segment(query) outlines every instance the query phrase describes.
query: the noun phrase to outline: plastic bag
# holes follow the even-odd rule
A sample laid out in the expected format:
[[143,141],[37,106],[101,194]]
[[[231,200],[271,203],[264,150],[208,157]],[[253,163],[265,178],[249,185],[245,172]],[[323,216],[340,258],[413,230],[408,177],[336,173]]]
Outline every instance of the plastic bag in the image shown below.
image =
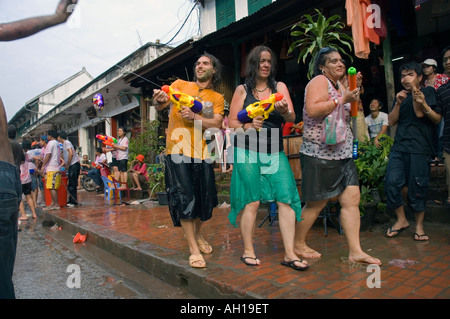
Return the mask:
[[333,145],[341,143],[346,140],[346,129],[345,110],[344,105],[340,104],[324,119],[322,123],[321,142],[329,145]]

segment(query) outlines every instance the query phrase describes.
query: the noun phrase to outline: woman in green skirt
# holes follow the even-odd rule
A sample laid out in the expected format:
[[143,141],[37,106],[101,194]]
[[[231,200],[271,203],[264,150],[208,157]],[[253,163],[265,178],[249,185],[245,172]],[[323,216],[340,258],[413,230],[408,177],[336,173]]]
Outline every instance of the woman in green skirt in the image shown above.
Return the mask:
[[[283,122],[291,122],[295,121],[295,115],[287,87],[284,83],[275,81],[275,57],[271,49],[265,46],[257,46],[249,54],[247,59],[246,82],[236,88],[230,107],[229,124],[235,131],[233,143],[234,147],[234,163],[231,184],[231,211],[229,215],[230,222],[236,226],[237,215],[242,211],[242,215],[240,219],[240,227],[244,245],[244,250],[241,259],[247,266],[259,266],[261,262],[254,250],[253,241],[257,212],[260,202],[277,202],[279,217],[279,224],[285,250],[284,260],[280,264],[298,270],[305,270],[309,267],[307,262],[301,260],[294,252],[295,222],[300,221],[301,209],[301,204],[294,176],[283,148],[282,131],[281,126]],[[274,104],[275,110],[269,114],[268,118],[257,116],[242,124],[242,115],[238,113],[244,110],[247,106],[266,99],[276,92],[283,94],[283,99]]]

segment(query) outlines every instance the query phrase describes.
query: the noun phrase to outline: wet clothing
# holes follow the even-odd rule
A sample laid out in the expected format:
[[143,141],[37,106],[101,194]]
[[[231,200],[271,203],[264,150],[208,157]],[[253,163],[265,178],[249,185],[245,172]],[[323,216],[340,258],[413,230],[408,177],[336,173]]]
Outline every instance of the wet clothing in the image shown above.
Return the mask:
[[19,167],[0,160],[0,250],[0,299],[15,299],[14,287],[12,279],[16,253],[18,233],[18,218],[19,206],[22,194],[22,187],[20,177]]
[[236,220],[239,213],[247,204],[258,201],[265,203],[275,201],[289,204],[295,213],[297,222],[301,220],[301,203],[293,173],[287,157],[283,151],[278,153],[268,154],[264,154],[240,148],[234,148],[234,161],[230,192],[231,210],[228,217],[231,224],[236,226]]
[[[409,91],[406,98],[400,106],[400,111],[394,143],[391,150],[403,152],[425,154],[432,156],[436,156],[435,142],[436,138],[436,125],[425,114],[423,118],[418,118],[414,112],[412,95]],[[436,105],[435,90],[431,87],[420,88],[425,97],[427,103],[435,112],[440,112]]]
[[[177,107],[172,105],[169,114],[168,134],[167,135],[166,146],[167,154],[182,154],[189,157],[203,159],[209,158],[209,154],[207,150],[206,140],[203,137],[204,129],[193,121],[184,120],[181,116]],[[224,115],[224,99],[222,95],[211,89],[200,89],[195,82],[189,82],[181,80],[177,80],[170,86],[175,90],[179,91],[200,99],[204,102],[208,101],[213,103],[214,113]]]
[[[301,203],[293,173],[288,160],[284,152],[282,136],[282,125],[284,121],[280,113],[275,109],[264,122],[261,130],[249,129],[243,133],[235,130],[234,145],[234,158],[230,194],[231,210],[228,217],[231,224],[236,225],[236,220],[239,213],[247,204],[258,201],[265,202],[270,202],[274,201],[289,204],[296,216],[297,221],[301,221]],[[243,108],[257,101],[250,90],[245,86],[247,93]]]
[[[171,105],[166,143],[165,172],[165,181],[170,214],[175,227],[181,227],[181,220],[186,219],[192,220],[198,218],[202,221],[208,221],[212,216],[212,212],[218,203],[213,164],[209,159],[209,155],[202,125],[197,121],[189,121],[182,118],[177,107]],[[177,80],[171,84],[171,88],[197,98],[205,102],[212,102],[214,114],[224,114],[224,99],[222,95],[211,89],[202,89],[194,82],[188,82],[181,80]]]
[[[359,185],[359,180],[356,167],[353,161],[352,156],[353,135],[350,127],[350,103],[344,103],[346,128],[346,139],[341,143],[333,145],[327,145],[321,141],[322,125],[325,117],[311,118],[306,111],[306,92],[305,95],[305,106],[303,110],[303,120],[304,126],[303,141],[300,152],[301,156],[302,182],[302,198],[304,202],[325,200],[340,195],[349,185]],[[329,100],[342,97],[340,82],[338,91],[327,78]],[[305,90],[308,91],[309,83]]]
[[178,227],[182,226],[180,220],[185,219],[194,219],[198,218],[202,221],[206,221],[211,218],[213,209],[218,205],[218,201],[215,183],[215,176],[213,167],[213,163],[209,163],[205,161],[196,161],[193,159],[185,156],[171,155],[167,155],[165,161],[165,180],[170,213],[174,226]]
[[332,198],[341,194],[349,186],[359,186],[359,178],[356,166],[354,163],[353,159],[331,160],[322,159],[301,154],[302,184],[302,199],[304,202],[315,201]]
[[385,178],[385,183],[386,203],[388,208],[394,210],[404,205],[402,190],[404,186],[408,186],[408,204],[414,212],[421,212],[425,211],[426,205],[426,195],[429,183],[431,167],[431,157],[425,154],[401,152],[391,150]]
[[[435,145],[436,135],[436,125],[425,115],[421,118],[417,117],[414,111],[412,94],[408,91],[407,96],[400,106],[396,133],[394,142],[389,155],[389,160],[386,172],[385,185],[386,201],[387,207],[394,210],[404,205],[402,191],[404,186],[408,186],[408,204],[414,212],[424,212],[426,205],[426,194],[429,184],[431,167],[431,159],[436,153]],[[440,109],[436,107],[435,90],[431,87],[420,88],[424,95],[428,106],[440,114]]]
[[[234,146],[251,150],[257,152],[266,153],[270,154],[272,152],[279,152],[283,151],[282,126],[284,122],[283,118],[277,110],[274,110],[271,114],[270,112],[268,119],[264,120],[262,129],[258,131],[254,129],[249,129],[243,133],[235,130],[234,139]],[[245,84],[244,87],[247,93],[244,102],[244,108],[249,105],[259,101],[253,95],[250,89]]]
[[[313,118],[309,116],[304,106],[303,113],[303,122],[304,126],[303,133],[303,142],[301,148],[300,153],[310,156],[331,160],[337,160],[349,158],[352,158],[353,135],[350,126],[351,117],[350,116],[350,103],[343,104],[345,109],[346,133],[346,138],[345,142],[333,145],[328,145],[321,142],[322,123],[326,117],[321,117]],[[342,97],[341,92],[335,89],[331,82],[327,78],[328,86],[329,100]],[[305,98],[306,96],[309,84],[305,89]],[[339,88],[341,88],[339,81]]]

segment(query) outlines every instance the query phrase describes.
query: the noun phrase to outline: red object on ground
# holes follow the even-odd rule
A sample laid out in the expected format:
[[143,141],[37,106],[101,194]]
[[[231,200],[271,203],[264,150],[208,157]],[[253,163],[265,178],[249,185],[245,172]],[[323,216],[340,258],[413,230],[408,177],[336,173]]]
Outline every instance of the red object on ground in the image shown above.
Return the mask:
[[73,240],[73,243],[84,243],[86,239],[86,235],[82,235],[78,232],[75,236]]

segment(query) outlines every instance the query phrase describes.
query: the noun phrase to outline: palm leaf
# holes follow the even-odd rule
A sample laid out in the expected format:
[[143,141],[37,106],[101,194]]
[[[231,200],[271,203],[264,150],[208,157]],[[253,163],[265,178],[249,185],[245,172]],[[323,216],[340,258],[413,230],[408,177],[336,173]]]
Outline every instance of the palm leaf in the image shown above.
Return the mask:
[[318,9],[314,9],[317,13],[316,22],[310,14],[306,14],[303,16],[303,20],[295,24],[291,29],[291,36],[301,38],[291,43],[288,52],[292,53],[295,49],[299,49],[298,64],[302,60],[304,65],[309,58],[310,60],[308,66],[308,78],[312,78],[314,63],[314,57],[321,48],[328,46],[335,48],[341,55],[346,56],[353,62],[353,58],[347,51],[352,51],[352,44],[353,40],[350,36],[343,32],[341,32],[345,25],[339,15],[334,15],[328,18],[326,18]]

